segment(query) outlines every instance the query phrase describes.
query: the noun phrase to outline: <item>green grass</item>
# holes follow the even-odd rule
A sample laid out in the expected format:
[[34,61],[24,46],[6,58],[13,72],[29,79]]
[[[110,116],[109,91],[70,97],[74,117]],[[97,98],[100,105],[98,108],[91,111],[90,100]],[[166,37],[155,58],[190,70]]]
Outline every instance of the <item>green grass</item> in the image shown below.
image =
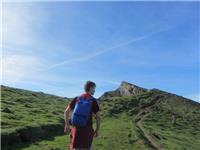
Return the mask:
[[[187,149],[198,150],[200,146],[199,138],[200,140],[200,104],[181,97],[157,90],[152,90],[138,95],[125,97],[113,97],[107,98],[100,102],[101,112],[101,123],[100,134],[98,138],[94,138],[93,145],[93,150],[106,150],[111,149],[122,150],[124,149],[129,150],[136,149],[140,150],[147,149],[153,149],[151,144],[140,129],[135,124],[142,119],[141,125],[145,128],[145,132],[152,137],[153,140],[164,149]],[[45,137],[40,138],[35,142],[19,142],[11,147],[14,150],[36,150],[34,149],[43,150],[64,150],[69,148],[69,135],[64,135],[63,132],[63,115],[65,107],[69,101],[63,101],[61,97],[42,93],[16,89],[3,86],[2,89],[1,114],[2,133],[5,135],[17,136],[23,130],[32,134],[36,137],[39,136],[41,129],[49,129]],[[172,124],[172,114],[176,114],[176,124]],[[54,134],[55,129],[61,131],[59,134]],[[146,117],[143,116],[147,113]]]
[[63,131],[59,128],[64,124],[63,116],[64,110],[69,100],[63,100],[63,98],[53,95],[40,92],[34,92],[20,89],[12,88],[5,86],[1,86],[1,128],[2,142],[3,148],[16,143],[27,141],[33,141],[42,139],[47,137],[49,132],[51,131],[52,136],[58,134]]
[[154,135],[154,139],[157,143],[161,144],[164,149],[184,149],[190,148],[196,150],[200,147],[200,141],[199,143],[200,135],[200,126],[199,128],[200,120],[194,123],[192,122],[194,121],[189,118],[181,118],[177,118],[177,124],[173,125],[171,122],[171,117],[169,114],[159,113],[153,112],[150,116],[149,115],[145,121],[144,119],[143,125],[151,135]]
[[[144,143],[140,143],[141,141],[139,136],[136,130],[136,128],[131,119],[125,114],[121,114],[117,117],[106,118],[102,120],[101,129],[98,137],[94,138],[93,145],[93,149],[103,150],[112,149],[121,149],[132,150],[133,148],[138,149],[145,149],[146,145]],[[16,145],[13,149],[18,150],[18,149],[27,150],[33,150],[38,149],[47,150],[54,149],[67,150],[69,146],[69,135],[63,135],[61,136],[57,136],[53,139],[49,140],[44,140],[28,145],[24,148],[23,149],[23,145],[19,145],[17,149]]]
[[18,128],[22,128],[28,125],[33,124],[39,124],[37,125],[43,124],[62,123],[63,121],[63,111],[68,101],[65,101],[60,97],[48,94],[45,94],[41,92],[34,92],[6,87],[7,86],[2,86],[1,89],[2,94],[1,107],[1,119],[2,127],[1,131],[2,133],[7,132],[12,130],[14,131]]

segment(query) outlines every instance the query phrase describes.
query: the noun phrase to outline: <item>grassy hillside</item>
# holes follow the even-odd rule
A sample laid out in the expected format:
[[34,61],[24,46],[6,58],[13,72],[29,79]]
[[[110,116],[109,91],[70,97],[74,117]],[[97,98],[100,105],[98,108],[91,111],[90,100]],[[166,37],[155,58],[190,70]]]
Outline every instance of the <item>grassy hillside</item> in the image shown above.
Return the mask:
[[[188,149],[197,150],[200,146],[200,104],[176,95],[154,89],[138,95],[132,96],[114,97],[106,98],[100,101],[101,113],[101,128],[99,137],[95,138],[93,144],[93,150],[104,150],[113,149],[120,150],[127,149],[125,150],[140,149]],[[42,123],[49,124],[52,119],[53,124],[62,124],[63,112],[66,102],[63,102],[59,97],[48,95],[49,96],[44,103],[49,102],[48,106],[44,106],[41,102],[43,97],[38,98],[37,104],[33,102],[28,105],[35,105],[38,107],[42,106],[43,110],[48,110],[50,116],[52,116],[50,120],[44,114],[37,112],[37,117],[30,116],[26,118],[35,120],[34,124]],[[27,142],[16,144],[11,148],[14,150],[36,150],[34,149],[43,150],[67,150],[69,146],[69,135],[58,134],[48,138],[35,142]],[[25,114],[25,104],[17,101],[15,105],[20,105],[16,107],[21,107],[21,114]],[[10,124],[14,123],[15,119],[10,119]],[[58,114],[53,113],[57,107]],[[10,104],[13,108],[12,111],[15,109],[14,105]],[[12,92],[9,94],[3,98],[10,96]],[[63,127],[59,127],[61,131],[63,131]],[[6,104],[2,103],[5,109]],[[42,93],[36,93],[40,95]],[[31,122],[26,119],[30,123]],[[4,129],[5,133],[6,129]]]
[[1,86],[1,125],[2,145],[5,149],[9,145],[11,145],[15,143],[19,143],[29,141],[34,141],[51,136],[56,135],[63,133],[63,126],[64,122],[63,117],[63,113],[66,105],[68,101],[64,101],[63,98],[56,96],[39,92],[34,92],[20,89],[12,88],[5,86]]
[[[132,126],[137,128],[137,134],[140,135],[140,140],[142,140],[145,145],[154,149],[190,149],[197,150],[200,146],[200,125],[200,104],[176,95],[157,90],[152,90],[145,93],[136,96],[126,97],[116,97],[105,99],[102,103],[102,107],[104,111],[102,113],[103,116],[108,117],[117,116],[123,112],[127,113],[127,118],[131,119],[133,122]],[[173,116],[176,118],[176,122],[172,124]],[[126,132],[128,133],[128,129]],[[133,145],[135,144],[133,141]]]

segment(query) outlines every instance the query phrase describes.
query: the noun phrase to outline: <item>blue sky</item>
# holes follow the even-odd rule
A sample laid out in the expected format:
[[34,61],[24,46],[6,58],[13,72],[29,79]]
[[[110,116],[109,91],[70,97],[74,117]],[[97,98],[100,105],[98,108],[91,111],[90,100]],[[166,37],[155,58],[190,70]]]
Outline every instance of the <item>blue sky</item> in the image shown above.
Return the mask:
[[3,84],[10,86],[37,91],[41,91],[61,96],[73,97],[83,92],[83,85],[88,80],[96,81],[97,87],[95,96],[98,97],[106,91],[116,89],[123,80],[145,88],[156,88],[190,98],[197,101],[200,100],[199,91],[199,22],[199,2],[44,2],[30,3],[3,3],[2,16],[3,27],[2,34],[3,39],[1,45],[3,51],[2,55],[3,69]]

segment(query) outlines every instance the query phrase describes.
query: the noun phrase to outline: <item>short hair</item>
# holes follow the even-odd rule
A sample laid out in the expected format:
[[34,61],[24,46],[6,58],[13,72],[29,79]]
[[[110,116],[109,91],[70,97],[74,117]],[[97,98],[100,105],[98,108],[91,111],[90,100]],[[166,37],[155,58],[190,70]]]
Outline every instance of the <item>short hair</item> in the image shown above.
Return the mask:
[[85,92],[89,92],[89,91],[91,87],[95,87],[97,85],[95,83],[91,81],[87,81],[84,86],[84,88]]

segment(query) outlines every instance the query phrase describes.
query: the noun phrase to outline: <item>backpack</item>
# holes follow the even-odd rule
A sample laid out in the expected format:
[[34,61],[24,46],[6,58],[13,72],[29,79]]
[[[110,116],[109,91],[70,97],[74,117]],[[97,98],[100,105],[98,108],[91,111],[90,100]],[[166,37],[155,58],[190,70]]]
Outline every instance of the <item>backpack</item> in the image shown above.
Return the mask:
[[72,113],[71,122],[72,125],[75,125],[79,127],[83,127],[86,126],[89,119],[90,112],[93,100],[93,99],[92,95],[89,99],[85,100],[82,96],[79,96],[77,99],[77,101],[74,109]]

